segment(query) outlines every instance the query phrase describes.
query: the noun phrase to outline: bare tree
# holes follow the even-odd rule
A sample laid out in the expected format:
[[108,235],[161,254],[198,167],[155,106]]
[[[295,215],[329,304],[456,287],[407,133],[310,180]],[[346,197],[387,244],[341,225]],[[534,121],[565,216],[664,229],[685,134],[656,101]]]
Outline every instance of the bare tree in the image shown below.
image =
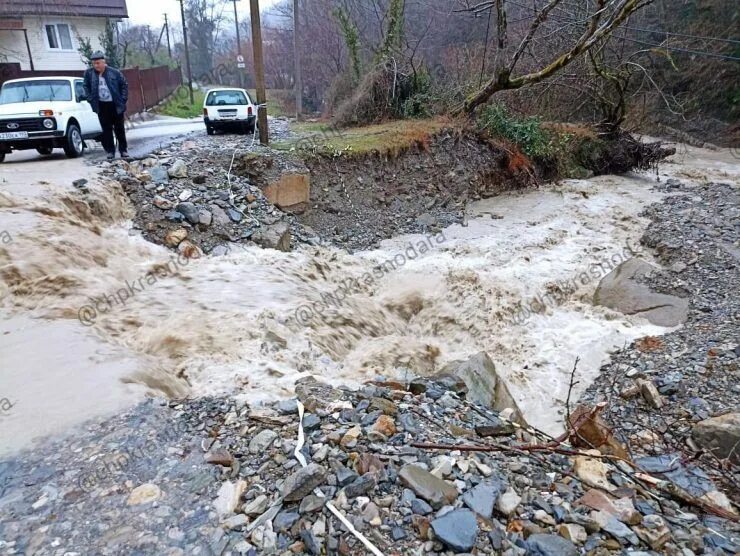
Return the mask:
[[[579,58],[610,35],[635,12],[650,4],[654,0],[597,0],[574,8],[562,0],[550,0],[539,8],[534,0],[532,11],[532,20],[527,32],[507,61],[503,61],[495,70],[494,74],[482,88],[466,99],[457,112],[472,113],[477,107],[486,102],[497,92],[516,89],[543,81],[561,70],[575,60]],[[556,22],[560,25],[558,32],[574,27],[577,31],[575,40],[569,44],[563,52],[549,62],[542,62],[530,71],[516,76],[515,71],[522,58],[532,46],[539,32],[544,30],[546,22]],[[471,6],[468,0],[461,0],[463,6],[461,10],[477,14],[496,8],[498,23],[498,37],[499,45],[505,45],[507,37],[507,24],[508,14],[505,0],[487,0]]]

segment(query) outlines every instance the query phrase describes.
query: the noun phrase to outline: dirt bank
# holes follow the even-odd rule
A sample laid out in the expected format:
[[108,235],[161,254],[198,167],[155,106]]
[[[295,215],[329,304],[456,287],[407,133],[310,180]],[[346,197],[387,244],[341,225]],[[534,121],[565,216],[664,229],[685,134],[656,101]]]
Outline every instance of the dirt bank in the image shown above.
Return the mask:
[[572,141],[556,158],[530,160],[514,146],[470,131],[450,128],[413,142],[406,149],[387,151],[377,150],[361,153],[319,153],[304,157],[311,174],[311,201],[309,210],[298,216],[298,221],[332,242],[351,249],[362,249],[377,245],[379,241],[403,233],[436,232],[454,223],[462,223],[467,203],[510,191],[534,187],[546,180],[620,173],[648,167],[669,153],[658,145],[644,145],[626,134],[611,140],[600,139],[589,132],[569,130]]

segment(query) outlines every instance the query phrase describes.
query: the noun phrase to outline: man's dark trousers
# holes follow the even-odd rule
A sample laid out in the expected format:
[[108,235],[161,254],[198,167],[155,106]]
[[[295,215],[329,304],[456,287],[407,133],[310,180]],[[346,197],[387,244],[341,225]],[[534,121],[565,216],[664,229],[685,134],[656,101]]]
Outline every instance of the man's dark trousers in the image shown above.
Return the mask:
[[98,116],[102,131],[102,136],[101,140],[104,150],[109,154],[115,153],[115,147],[113,139],[114,131],[118,144],[119,152],[123,153],[127,152],[127,142],[125,132],[125,125],[124,114],[119,114],[113,102],[101,102],[99,104]]

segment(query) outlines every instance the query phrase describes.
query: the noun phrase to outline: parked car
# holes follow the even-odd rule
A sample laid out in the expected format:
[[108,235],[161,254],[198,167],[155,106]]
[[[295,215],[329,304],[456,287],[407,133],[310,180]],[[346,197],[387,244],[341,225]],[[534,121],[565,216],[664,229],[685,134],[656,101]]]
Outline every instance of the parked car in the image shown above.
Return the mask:
[[257,109],[246,89],[234,88],[216,88],[208,91],[204,101],[203,112],[206,128],[208,135],[213,135],[216,130],[231,129],[248,133],[254,133],[256,125],[256,117]]
[[85,148],[85,139],[92,139],[98,137],[102,131],[97,115],[93,111],[84,94],[83,80],[79,78],[61,76],[19,79],[6,81],[0,90],[0,163],[11,151],[35,149],[42,155],[50,155],[54,148],[62,148],[68,157],[73,158],[81,156]]

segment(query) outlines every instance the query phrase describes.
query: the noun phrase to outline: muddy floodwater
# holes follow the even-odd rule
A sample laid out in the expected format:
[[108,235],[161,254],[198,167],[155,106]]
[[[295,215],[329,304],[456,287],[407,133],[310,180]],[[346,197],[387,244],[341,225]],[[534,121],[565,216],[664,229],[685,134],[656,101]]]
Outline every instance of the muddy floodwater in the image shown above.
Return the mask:
[[[473,203],[465,223],[431,236],[403,236],[384,241],[379,249],[350,255],[338,249],[301,246],[290,254],[250,246],[224,256],[187,260],[131,232],[129,203],[117,183],[99,181],[93,170],[75,161],[51,160],[0,166],[0,234],[0,455],[29,446],[35,438],[64,431],[92,417],[115,412],[149,395],[184,397],[229,392],[254,402],[290,396],[295,379],[310,374],[334,384],[357,384],[377,376],[396,377],[434,373],[449,361],[488,351],[529,422],[551,433],[560,430],[570,374],[576,356],[581,359],[575,396],[585,389],[611,351],[638,337],[663,333],[668,330],[591,304],[599,280],[621,261],[636,255],[651,260],[638,242],[648,222],[639,216],[644,207],[661,199],[653,173],[567,181]],[[738,181],[740,168],[729,152],[684,148],[659,170],[662,182],[671,177],[699,185],[713,181]],[[547,294],[565,283],[571,293],[553,302]],[[81,176],[89,180],[84,187],[71,186]]]

